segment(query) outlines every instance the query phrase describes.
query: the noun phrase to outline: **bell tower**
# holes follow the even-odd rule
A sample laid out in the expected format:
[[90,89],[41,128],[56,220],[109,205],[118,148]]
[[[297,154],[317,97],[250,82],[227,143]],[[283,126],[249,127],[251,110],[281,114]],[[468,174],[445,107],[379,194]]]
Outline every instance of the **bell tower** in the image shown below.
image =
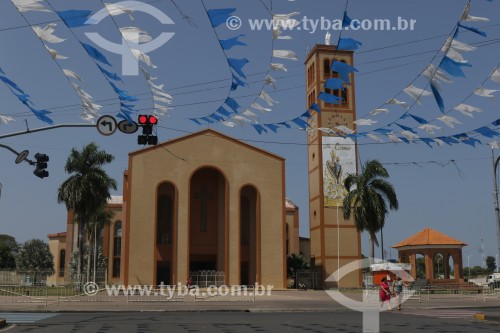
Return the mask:
[[[315,45],[306,59],[306,94],[307,108],[316,103],[321,112],[310,109],[312,116],[309,120],[312,130],[308,135],[309,214],[311,253],[315,267],[321,269],[325,288],[347,288],[360,287],[362,283],[361,270],[346,274],[340,270],[342,266],[361,258],[361,250],[360,235],[352,220],[344,220],[343,215],[342,201],[347,192],[343,185],[346,174],[357,172],[357,145],[345,135],[355,128],[356,113],[355,102],[355,85],[353,72],[349,74],[349,80],[332,70],[332,62],[341,62],[353,67],[353,51],[336,50],[334,45]],[[321,92],[338,97],[340,101],[334,104],[317,99]],[[330,79],[328,86],[336,89],[325,89],[325,82]],[[337,271],[345,277],[338,279],[339,275],[331,275]]]

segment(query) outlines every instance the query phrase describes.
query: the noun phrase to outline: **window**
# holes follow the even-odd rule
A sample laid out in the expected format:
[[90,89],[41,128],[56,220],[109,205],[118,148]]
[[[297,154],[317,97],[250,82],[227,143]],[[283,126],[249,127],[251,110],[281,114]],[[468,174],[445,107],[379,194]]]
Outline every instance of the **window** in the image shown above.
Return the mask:
[[324,79],[331,77],[331,70],[330,59],[324,59],[323,64],[324,65],[323,69]]
[[[325,92],[329,94],[332,94],[342,99],[339,103],[337,106],[337,104],[325,103],[324,101],[324,106],[327,107],[347,107],[349,103],[348,98],[348,89],[344,83],[344,89],[336,89],[332,91],[333,90],[327,89],[325,87]],[[334,71],[331,70],[330,60],[326,59],[325,60],[324,62],[325,80],[329,78],[338,78],[339,76],[338,72]],[[328,75],[326,74],[327,66],[328,64]],[[343,60],[342,60],[339,61],[345,63],[347,62]]]
[[59,265],[59,277],[64,277],[65,273],[65,258],[66,252],[65,250],[61,250],[60,252]]
[[120,277],[121,255],[121,245],[122,229],[122,225],[121,221],[116,221],[114,227],[113,252],[113,277]]

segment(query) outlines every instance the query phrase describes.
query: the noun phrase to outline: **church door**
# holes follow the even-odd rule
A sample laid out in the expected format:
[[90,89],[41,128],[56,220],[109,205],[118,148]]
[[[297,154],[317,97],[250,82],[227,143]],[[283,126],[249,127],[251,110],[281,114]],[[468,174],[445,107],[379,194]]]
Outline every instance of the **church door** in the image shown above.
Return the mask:
[[208,270],[225,271],[225,231],[226,209],[226,179],[219,171],[213,168],[206,167],[195,172],[191,178],[190,191],[189,259],[189,272],[204,270]]

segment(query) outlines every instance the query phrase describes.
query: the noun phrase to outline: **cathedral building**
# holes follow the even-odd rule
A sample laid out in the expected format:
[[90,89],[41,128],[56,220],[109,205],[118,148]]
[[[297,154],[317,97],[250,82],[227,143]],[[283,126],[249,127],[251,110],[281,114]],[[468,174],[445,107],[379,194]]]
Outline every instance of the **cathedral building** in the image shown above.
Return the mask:
[[[123,176],[123,196],[113,197],[107,207],[114,212],[113,222],[100,232],[98,243],[107,259],[107,282],[123,284],[170,284],[185,283],[192,272],[212,270],[223,273],[224,284],[243,285],[257,283],[284,289],[287,285],[286,255],[300,252],[298,207],[285,196],[285,160],[281,157],[213,130],[208,129],[144,149],[129,153],[128,169]],[[308,137],[309,187],[304,183],[304,190],[309,189],[309,206],[310,246],[302,252],[311,253],[311,261],[324,281],[342,265],[360,258],[361,252],[359,235],[352,221],[344,221],[341,201],[346,192],[341,181],[347,172],[356,172],[356,146],[342,137],[325,135],[320,131],[311,131]],[[316,45],[306,60],[307,102],[310,106],[328,78],[333,78],[336,74],[330,70],[333,61],[337,60],[352,64],[352,52],[340,51],[329,45]],[[313,111],[310,124],[313,129],[320,127],[334,129],[337,124],[355,121],[354,80],[351,76],[351,85],[342,90],[328,92],[339,96],[343,102],[339,105],[321,104],[321,113]],[[64,275],[69,266],[71,254],[76,249],[78,229],[69,211],[66,232],[49,235],[49,245],[55,259],[56,274],[48,279],[51,284],[65,283],[69,277]],[[361,285],[361,272],[346,275],[338,284],[330,285],[325,282],[324,287],[357,287]]]

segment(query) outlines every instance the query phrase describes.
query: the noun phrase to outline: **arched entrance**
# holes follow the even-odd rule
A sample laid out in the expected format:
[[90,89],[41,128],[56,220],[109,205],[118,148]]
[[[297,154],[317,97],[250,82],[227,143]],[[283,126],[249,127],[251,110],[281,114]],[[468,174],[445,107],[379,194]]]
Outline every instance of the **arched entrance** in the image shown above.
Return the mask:
[[258,193],[255,187],[247,185],[241,189],[240,194],[240,285],[246,285],[255,284],[257,273],[257,248],[260,244],[260,240],[257,239],[257,226],[260,215],[258,200]]
[[189,272],[204,270],[226,271],[226,257],[225,253],[226,245],[226,196],[226,178],[221,172],[214,168],[204,167],[195,172],[191,178],[190,185],[190,207],[189,230]]
[[170,183],[163,183],[158,186],[157,195],[156,231],[156,251],[157,255],[156,262],[156,283],[172,284],[174,274],[173,267],[175,267],[174,260],[174,230],[176,223],[176,195],[177,191],[174,185]]

